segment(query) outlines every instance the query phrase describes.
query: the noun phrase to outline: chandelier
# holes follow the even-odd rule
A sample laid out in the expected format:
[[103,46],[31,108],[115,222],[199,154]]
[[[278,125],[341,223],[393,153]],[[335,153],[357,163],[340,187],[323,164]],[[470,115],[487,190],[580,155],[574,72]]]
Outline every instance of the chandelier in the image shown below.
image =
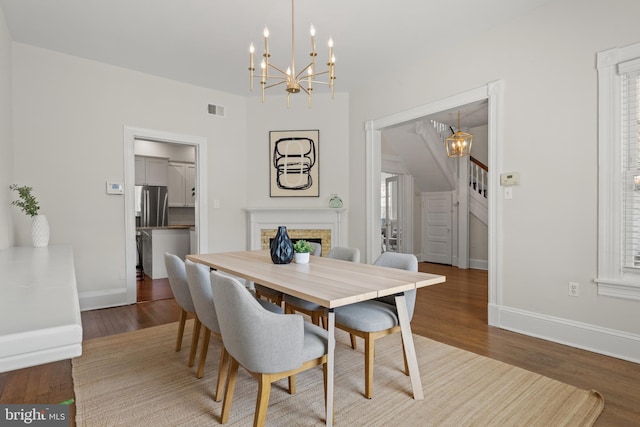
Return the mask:
[[[315,29],[312,24],[310,28],[311,44],[310,61],[306,66],[296,73],[294,50],[294,0],[292,0],[291,63],[285,72],[270,61],[269,40],[269,29],[265,26],[264,32],[264,49],[260,75],[255,75],[254,54],[255,48],[252,42],[250,46],[250,63],[249,67],[250,75],[250,90],[253,90],[254,78],[259,78],[262,89],[262,102],[264,103],[265,90],[283,84],[287,93],[287,106],[290,107],[290,95],[304,91],[308,96],[308,106],[311,107],[313,84],[324,84],[330,87],[333,99],[335,75],[334,71],[335,59],[333,51],[333,40],[329,37],[328,46],[328,55],[327,70],[318,72],[316,65]],[[316,80],[321,75],[328,75],[328,81]],[[276,70],[275,74],[269,73],[270,69]]]
[[458,111],[458,131],[449,137],[445,139],[446,148],[447,156],[453,158],[457,158],[472,154],[471,151],[473,135],[468,133],[462,132],[460,129],[460,111]]

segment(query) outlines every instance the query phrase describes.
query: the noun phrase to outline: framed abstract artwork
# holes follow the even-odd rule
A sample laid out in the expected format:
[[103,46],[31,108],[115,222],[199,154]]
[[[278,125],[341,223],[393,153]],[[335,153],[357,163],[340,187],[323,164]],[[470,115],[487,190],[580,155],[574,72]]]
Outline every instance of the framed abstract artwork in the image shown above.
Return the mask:
[[270,158],[270,197],[319,197],[319,130],[300,130],[298,131],[270,131],[269,136],[270,142],[269,146]]

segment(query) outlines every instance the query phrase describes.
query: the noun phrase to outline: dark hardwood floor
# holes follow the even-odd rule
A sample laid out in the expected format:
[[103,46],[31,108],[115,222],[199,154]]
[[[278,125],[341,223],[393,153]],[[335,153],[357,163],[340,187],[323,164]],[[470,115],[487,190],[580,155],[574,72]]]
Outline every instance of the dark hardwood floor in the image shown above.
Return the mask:
[[168,278],[152,280],[148,275],[138,272],[137,281],[137,302],[146,302],[173,298],[173,294],[170,288]]
[[[595,389],[605,397],[605,409],[595,425],[600,426],[640,426],[640,365],[487,326],[487,272],[478,270],[462,270],[446,266],[421,263],[420,270],[447,276],[447,283],[419,289],[412,327],[414,333],[508,363],[584,389]],[[71,364],[68,360],[0,374],[0,403],[58,403],[73,397],[73,385],[71,375]],[[178,321],[180,310],[173,299],[161,299],[121,307],[83,312],[82,316],[84,340]]]

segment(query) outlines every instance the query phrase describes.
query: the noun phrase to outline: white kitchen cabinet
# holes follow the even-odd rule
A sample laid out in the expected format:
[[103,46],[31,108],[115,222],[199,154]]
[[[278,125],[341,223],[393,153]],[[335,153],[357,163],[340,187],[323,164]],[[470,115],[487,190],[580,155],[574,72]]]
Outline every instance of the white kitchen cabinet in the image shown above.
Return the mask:
[[168,159],[163,158],[140,156],[135,156],[135,185],[142,185],[165,186],[169,185],[169,178],[168,171],[169,163]]
[[168,168],[168,181],[169,207],[195,207],[195,165],[191,163],[170,162]]
[[166,270],[164,259],[165,252],[174,254],[184,260],[186,255],[190,253],[190,238],[189,229],[151,229],[142,231],[143,239],[143,267],[144,273],[153,279],[159,279],[168,277]]

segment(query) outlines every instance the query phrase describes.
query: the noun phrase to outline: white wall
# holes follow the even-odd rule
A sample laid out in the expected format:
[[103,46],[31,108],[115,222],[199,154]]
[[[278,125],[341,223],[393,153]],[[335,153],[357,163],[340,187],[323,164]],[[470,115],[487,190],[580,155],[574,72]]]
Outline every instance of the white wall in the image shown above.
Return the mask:
[[[350,94],[350,191],[351,197],[350,224],[351,242],[361,248],[365,247],[364,213],[365,199],[364,167],[365,147],[363,123],[485,85],[500,78],[504,83],[503,160],[501,165],[491,165],[495,172],[519,171],[522,185],[514,188],[513,199],[504,201],[503,210],[497,213],[503,229],[500,260],[502,289],[498,299],[503,308],[522,313],[533,322],[545,319],[566,319],[565,323],[579,322],[581,329],[608,333],[612,330],[627,336],[638,347],[640,328],[640,302],[597,296],[593,280],[596,276],[597,189],[597,76],[595,65],[596,52],[640,41],[637,19],[640,14],[640,2],[633,0],[592,1],[560,0],[549,3],[522,18],[484,34],[479,34],[460,46],[425,58],[421,64]],[[569,280],[580,282],[580,298],[569,298],[567,288]],[[521,327],[525,332],[544,336],[549,330],[536,331],[525,322]],[[562,340],[570,342],[576,337],[569,335]],[[459,67],[461,57],[469,67]]]
[[[329,94],[319,92],[313,95],[313,103],[310,109],[306,107],[307,99],[306,95],[291,96],[291,107],[287,109],[286,96],[267,96],[263,105],[259,96],[247,98],[247,115],[248,119],[247,140],[247,165],[248,177],[246,190],[248,207],[254,208],[273,207],[328,207],[329,199],[333,193],[339,194],[343,201],[345,209],[351,206],[348,187],[349,173],[349,121],[348,106],[349,98],[347,94],[336,93],[333,100]],[[319,129],[320,194],[318,198],[300,197],[270,197],[269,184],[269,131],[277,130],[309,130]],[[279,90],[275,87],[271,92]]]
[[15,210],[17,214],[20,210],[9,205],[10,201],[15,199],[16,194],[8,189],[9,185],[13,183],[12,114],[12,60],[11,56],[12,48],[11,38],[6,25],[3,11],[0,6],[0,250],[12,246],[14,241],[13,224],[11,210]]
[[[51,229],[51,244],[70,243],[74,249],[77,280],[81,298],[89,292],[106,292],[125,288],[125,255],[124,197],[105,194],[105,181],[110,180],[124,181],[123,126],[207,137],[208,200],[220,199],[220,209],[208,208],[209,247],[211,251],[245,249],[245,222],[241,213],[244,206],[247,174],[245,161],[246,111],[244,98],[181,83],[21,44],[13,43],[14,104],[14,181],[32,185],[41,202],[42,212],[47,215]],[[29,245],[29,225],[24,217],[14,222],[18,245]],[[206,112],[209,103],[225,106],[226,117],[211,116]]]

